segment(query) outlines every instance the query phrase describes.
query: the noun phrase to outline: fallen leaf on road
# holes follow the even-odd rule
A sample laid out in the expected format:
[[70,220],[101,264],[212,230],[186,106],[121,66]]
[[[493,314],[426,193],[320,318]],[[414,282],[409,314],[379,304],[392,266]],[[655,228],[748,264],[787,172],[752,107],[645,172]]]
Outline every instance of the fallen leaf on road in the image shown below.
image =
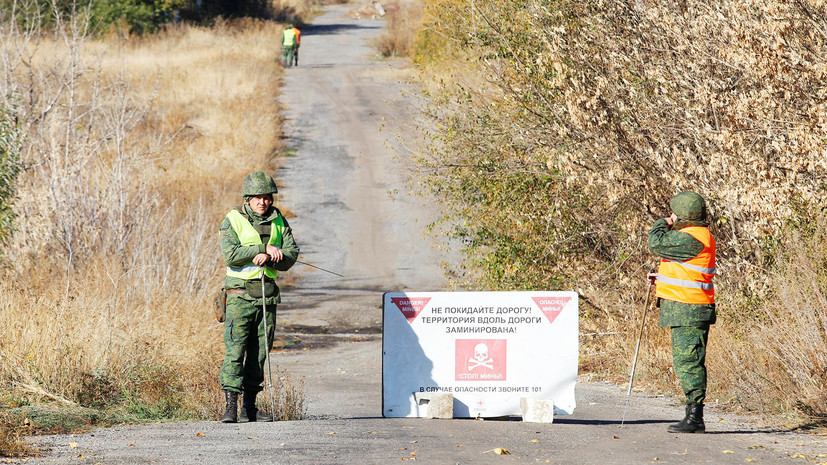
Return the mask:
[[415,444],[419,441],[414,440],[409,442],[411,444]]
[[734,454],[734,452],[730,450],[723,450],[722,453],[727,454]]
[[69,447],[74,449],[78,447],[78,444],[75,442],[73,442],[69,444]]
[[[531,442],[534,443],[538,443],[541,441],[538,439],[532,439]],[[615,439],[619,438],[615,436]]]
[[84,458],[85,458],[83,454],[79,454],[77,458],[83,459]]
[[503,448],[495,448],[494,450],[495,454],[500,455],[509,455],[510,453],[509,451]]
[[198,433],[197,432],[196,437],[204,437],[204,434],[200,433]]
[[620,439],[619,436],[613,436],[613,439]]
[[336,432],[329,432],[326,434],[330,435],[334,435],[338,433]]
[[464,446],[460,445],[455,446],[458,448],[462,448]]
[[808,459],[808,457],[802,454],[798,453],[795,454],[791,457],[794,458],[799,458]]
[[752,445],[754,446],[749,446],[748,449],[766,449],[766,447],[761,445]]
[[747,457],[746,462],[754,462],[757,460],[753,458],[748,458]]
[[135,444],[129,444],[128,447],[135,447]]

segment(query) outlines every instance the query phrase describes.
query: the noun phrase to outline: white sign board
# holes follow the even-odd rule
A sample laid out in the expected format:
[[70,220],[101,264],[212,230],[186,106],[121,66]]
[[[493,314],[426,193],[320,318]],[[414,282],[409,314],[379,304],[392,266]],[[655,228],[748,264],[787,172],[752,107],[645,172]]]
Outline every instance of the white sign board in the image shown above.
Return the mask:
[[383,299],[383,415],[387,417],[426,417],[427,407],[418,405],[414,398],[415,392],[452,394],[454,398],[453,414],[456,418],[495,417],[521,414],[520,398],[553,400],[555,413],[571,414],[575,407],[574,390],[578,366],[578,295],[574,292],[533,292],[481,292],[385,293]]

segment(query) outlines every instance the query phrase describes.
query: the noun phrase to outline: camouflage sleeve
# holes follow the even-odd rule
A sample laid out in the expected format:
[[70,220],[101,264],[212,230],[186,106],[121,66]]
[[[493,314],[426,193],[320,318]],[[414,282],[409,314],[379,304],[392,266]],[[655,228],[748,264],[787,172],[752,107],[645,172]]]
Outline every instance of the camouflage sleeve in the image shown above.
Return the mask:
[[219,228],[220,244],[220,248],[227,266],[239,267],[251,263],[256,254],[261,253],[261,247],[258,245],[242,246],[237,235],[231,226],[229,220],[225,218],[222,222]]
[[649,233],[648,240],[648,248],[654,254],[660,257],[672,260],[681,261],[689,260],[695,257],[704,249],[704,245],[699,241],[689,234],[678,231],[671,230],[665,219],[659,219],[654,224]]
[[279,271],[286,271],[292,267],[298,258],[300,251],[298,246],[295,241],[292,233],[292,229],[289,225],[286,218],[284,218],[284,223],[285,229],[282,238],[282,246],[281,248],[284,258],[280,261],[271,266]]

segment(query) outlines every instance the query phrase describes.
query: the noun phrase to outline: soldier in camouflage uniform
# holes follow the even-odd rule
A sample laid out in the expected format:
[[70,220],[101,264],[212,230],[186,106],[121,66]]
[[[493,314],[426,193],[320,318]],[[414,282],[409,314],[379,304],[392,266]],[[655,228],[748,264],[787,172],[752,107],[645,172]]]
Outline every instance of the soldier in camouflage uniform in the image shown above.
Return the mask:
[[685,418],[678,423],[669,426],[668,432],[691,433],[701,433],[705,431],[703,412],[707,381],[705,359],[709,328],[716,320],[713,279],[715,272],[715,242],[710,233],[706,221],[706,206],[703,198],[695,192],[687,191],[677,194],[670,202],[671,216],[655,222],[649,234],[648,241],[649,251],[662,258],[657,274],[650,274],[649,279],[657,279],[656,295],[660,313],[660,327],[671,327],[673,360],[674,368],[686,397],[686,407]]
[[[264,172],[258,171],[246,176],[241,192],[246,202],[227,213],[219,228],[220,246],[227,267],[225,281],[226,296],[225,343],[225,355],[220,374],[220,382],[225,393],[226,411],[220,421],[227,423],[237,422],[238,394],[243,392],[242,420],[254,421],[267,419],[257,413],[255,400],[264,379],[264,364],[272,347],[277,304],[280,300],[279,288],[275,283],[277,272],[289,270],[298,258],[299,249],[294,240],[290,226],[277,208],[273,207],[273,194],[278,193],[274,180]],[[267,316],[263,315],[262,300],[266,300]],[[263,317],[266,317],[268,333],[265,338]]]

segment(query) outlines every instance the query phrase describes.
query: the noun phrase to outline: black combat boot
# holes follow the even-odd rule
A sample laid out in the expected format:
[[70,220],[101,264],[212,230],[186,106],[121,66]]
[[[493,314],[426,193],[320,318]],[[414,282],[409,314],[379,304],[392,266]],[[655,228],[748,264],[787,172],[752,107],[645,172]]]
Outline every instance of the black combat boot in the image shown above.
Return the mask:
[[241,421],[248,421],[250,422],[263,421],[267,422],[272,421],[272,417],[268,415],[260,414],[256,406],[255,400],[257,395],[257,391],[245,391],[243,397],[243,403],[241,415],[240,417]]
[[238,393],[235,392],[225,391],[226,406],[226,410],[224,414],[221,419],[221,422],[226,423],[237,423],[238,397]]
[[693,403],[689,403],[686,407],[686,416],[678,423],[669,426],[668,431],[672,433],[705,433],[705,426],[703,418],[703,404]]

